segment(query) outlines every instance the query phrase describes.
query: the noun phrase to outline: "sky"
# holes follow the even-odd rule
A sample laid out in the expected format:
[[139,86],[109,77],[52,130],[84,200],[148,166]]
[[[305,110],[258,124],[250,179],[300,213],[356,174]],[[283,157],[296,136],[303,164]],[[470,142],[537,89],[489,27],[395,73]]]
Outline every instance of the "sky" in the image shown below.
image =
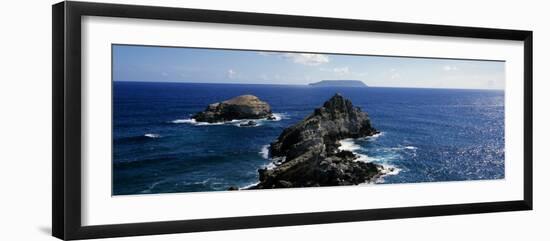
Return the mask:
[[113,45],[113,81],[172,82],[270,84],[282,84],[303,85],[324,80],[360,80],[369,86],[386,87],[434,88],[475,89],[504,89],[505,81],[505,62],[497,61],[461,60],[358,55],[301,53],[215,49],[172,47]]

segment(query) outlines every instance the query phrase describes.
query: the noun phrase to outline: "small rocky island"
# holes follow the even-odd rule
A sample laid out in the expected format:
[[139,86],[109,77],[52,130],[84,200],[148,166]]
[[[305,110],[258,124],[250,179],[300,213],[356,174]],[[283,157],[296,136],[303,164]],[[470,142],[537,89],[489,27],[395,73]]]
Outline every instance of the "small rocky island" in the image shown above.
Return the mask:
[[[272,113],[270,105],[253,95],[242,95],[220,102],[211,104],[203,111],[196,114],[192,117],[197,121],[202,122],[216,123],[221,122],[230,121],[238,119],[267,119],[271,120],[275,119]],[[250,125],[255,124],[249,122]]]
[[309,86],[318,87],[367,87],[367,85],[363,82],[359,80],[323,80],[318,82],[312,83],[310,83]]
[[357,138],[371,136],[380,132],[372,127],[367,113],[352,105],[351,101],[338,94],[336,94],[306,118],[298,123],[285,129],[275,142],[270,144],[270,155],[272,159],[277,160],[274,168],[269,169],[265,168],[259,170],[259,183],[249,189],[258,189],[325,186],[355,185],[374,180],[382,174],[383,167],[378,164],[355,161],[358,157],[351,151],[339,150],[340,140],[348,138]]

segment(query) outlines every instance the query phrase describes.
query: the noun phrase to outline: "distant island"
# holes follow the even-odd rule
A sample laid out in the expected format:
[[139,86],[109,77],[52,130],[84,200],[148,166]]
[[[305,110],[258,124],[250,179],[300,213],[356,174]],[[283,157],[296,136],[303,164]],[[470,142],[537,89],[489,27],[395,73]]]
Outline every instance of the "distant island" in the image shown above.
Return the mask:
[[323,80],[318,82],[312,83],[310,83],[309,86],[320,87],[368,87],[366,84],[359,80]]
[[[266,102],[262,101],[257,97],[253,95],[241,95],[225,101],[209,104],[205,110],[194,115],[193,118],[197,121],[201,122],[216,123],[238,119],[260,119],[265,118],[268,120],[274,120],[275,118],[272,113],[270,105]],[[250,121],[250,126],[254,125],[255,121]]]

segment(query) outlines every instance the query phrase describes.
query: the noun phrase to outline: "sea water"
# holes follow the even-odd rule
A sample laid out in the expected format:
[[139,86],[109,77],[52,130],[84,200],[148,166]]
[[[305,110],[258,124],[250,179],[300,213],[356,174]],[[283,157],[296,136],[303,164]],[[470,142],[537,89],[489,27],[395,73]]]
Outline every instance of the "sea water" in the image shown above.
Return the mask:
[[[504,178],[504,92],[500,90],[480,90],[393,88],[371,87],[367,88],[319,87],[284,85],[216,84],[181,83],[113,82],[113,195],[209,191],[223,191],[232,186],[244,187],[258,182],[258,169],[273,166],[267,148],[281,133],[284,129],[302,120],[336,93],[340,93],[369,114],[372,125],[382,133],[372,137],[341,140],[341,149],[351,150],[359,155],[359,161],[374,162],[393,168],[392,172],[376,182],[385,184],[500,179]],[[204,123],[193,120],[192,115],[205,109],[208,104],[225,100],[242,94],[252,94],[269,103],[277,118],[273,120],[258,120],[256,126],[250,127],[239,126],[247,120],[239,120],[223,123]]]

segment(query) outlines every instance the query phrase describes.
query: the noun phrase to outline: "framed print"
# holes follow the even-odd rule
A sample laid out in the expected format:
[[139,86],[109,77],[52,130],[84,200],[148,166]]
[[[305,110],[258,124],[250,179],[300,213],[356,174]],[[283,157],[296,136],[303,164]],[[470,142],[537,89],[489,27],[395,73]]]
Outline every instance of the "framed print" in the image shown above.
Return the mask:
[[53,235],[62,240],[298,225],[524,210],[532,210],[532,32],[528,31],[284,15],[66,1],[53,5]]

